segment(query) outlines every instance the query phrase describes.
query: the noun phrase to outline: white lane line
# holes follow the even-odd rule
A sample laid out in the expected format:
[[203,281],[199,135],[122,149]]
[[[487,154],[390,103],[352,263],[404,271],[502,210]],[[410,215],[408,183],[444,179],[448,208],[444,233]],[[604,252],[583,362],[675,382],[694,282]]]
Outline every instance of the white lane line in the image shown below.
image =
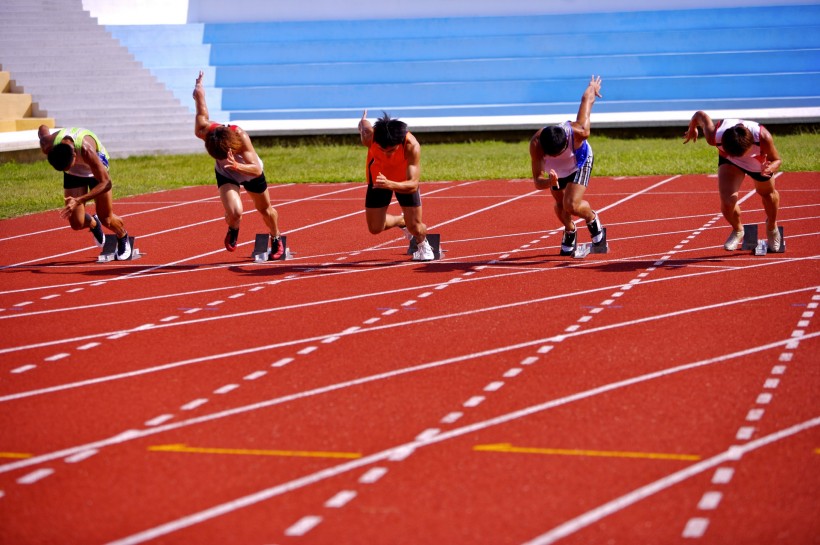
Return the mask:
[[483,396],[473,396],[465,402],[464,402],[463,406],[466,407],[471,408],[476,407],[482,403],[485,399],[485,397]]
[[68,353],[60,353],[44,358],[44,361],[51,362],[60,360],[70,356],[70,354]]
[[81,462],[96,455],[99,451],[95,449],[90,449],[72,456],[65,458],[64,462],[73,464]]
[[463,416],[463,412],[451,412],[441,419],[441,423],[447,424],[451,424],[457,421]]
[[504,386],[504,382],[502,381],[494,381],[485,386],[484,391],[491,392],[497,391],[498,390]]
[[81,350],[83,351],[91,349],[101,345],[101,343],[97,342],[90,342],[92,343],[87,343],[77,347],[77,350]]
[[[522,343],[490,350],[446,359],[369,376],[238,407],[196,417],[155,428],[140,430],[132,430],[87,444],[68,448],[58,451],[0,465],[0,474],[64,457],[89,448],[100,448],[161,433],[231,417],[335,391],[462,362],[470,361],[530,346],[534,343]],[[432,442],[450,438],[452,434],[478,426],[490,427],[504,422],[621,388],[686,371],[733,360],[780,347],[788,340],[775,342],[746,349],[616,382],[511,413],[486,421],[439,434]],[[738,460],[743,451],[741,447],[733,447],[726,451],[735,453]],[[809,340],[820,336],[819,332],[806,336]],[[379,460],[372,455],[358,460]]]
[[302,355],[307,355],[313,352],[319,348],[315,346],[308,346],[298,351],[297,354]]
[[272,367],[283,367],[288,364],[294,361],[294,358],[290,357],[286,357],[279,360],[278,361],[271,364]]
[[[0,403],[17,399],[60,391],[143,375],[207,361],[211,361],[296,345],[323,339],[325,335],[311,338],[289,341],[174,362],[144,369],[39,389],[0,396]],[[573,333],[539,339],[501,348],[502,351],[510,350],[514,347],[522,348],[596,333],[660,320],[738,304],[789,295],[807,291],[807,287],[795,290],[745,298],[737,300],[650,316],[588,329]],[[418,319],[372,327],[361,331],[365,333],[403,327],[453,317],[459,317],[484,311],[463,312],[447,315]],[[538,351],[549,351],[553,346],[542,346]],[[814,338],[818,333],[806,334],[805,339]],[[777,342],[771,346],[782,346],[788,342]],[[512,305],[501,305],[505,308]]]
[[[114,541],[108,545],[134,545],[154,539],[296,490],[386,459],[398,448],[428,446],[509,422],[562,405],[628,386],[739,357],[741,353],[735,353],[625,380],[495,417],[488,420],[439,434],[426,443],[400,445],[359,459],[347,462],[226,502]],[[568,521],[531,541],[532,545],[540,545],[552,543],[648,497],[721,464],[728,460],[738,459],[747,453],[820,425],[820,416],[771,434],[741,446],[734,446],[723,453],[697,463],[640,488]],[[0,472],[5,471],[4,466],[0,466]]]
[[10,373],[15,374],[19,374],[35,369],[37,366],[33,364],[27,364],[10,370]]
[[[712,457],[701,461],[644,486],[580,515],[525,543],[525,545],[549,545],[599,521],[608,516],[623,510],[636,503],[712,468],[736,456],[731,449]],[[737,448],[742,455],[820,425],[820,417],[818,417],[779,431]],[[688,522],[684,531],[684,537],[701,537],[708,526],[708,519],[694,518]]]
[[147,421],[144,424],[147,426],[152,427],[160,425],[174,418],[172,414],[163,414]]
[[249,374],[242,378],[247,381],[251,381],[256,380],[266,375],[268,371],[261,371],[261,370]]

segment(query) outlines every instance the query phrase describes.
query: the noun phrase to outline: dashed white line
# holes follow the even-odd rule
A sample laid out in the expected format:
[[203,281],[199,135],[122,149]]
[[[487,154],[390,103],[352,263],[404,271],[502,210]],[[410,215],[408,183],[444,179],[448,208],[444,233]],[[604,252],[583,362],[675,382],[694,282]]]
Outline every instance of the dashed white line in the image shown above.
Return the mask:
[[682,536],[682,537],[689,538],[699,538],[703,536],[709,524],[709,519],[700,517],[690,518],[685,527]]
[[236,384],[228,384],[226,385],[221,387],[215,390],[214,391],[215,394],[225,394],[230,392],[240,387]]
[[53,474],[54,470],[50,468],[43,468],[34,471],[19,478],[17,481],[20,484],[32,484]]
[[368,471],[359,478],[359,482],[365,484],[372,484],[376,482],[384,476],[388,472],[387,468],[379,467],[374,467]]
[[343,507],[353,499],[356,497],[357,493],[351,490],[344,490],[341,491],[331,498],[325,503],[325,507],[330,508],[339,508]]
[[778,387],[780,382],[779,379],[773,378],[768,378],[764,383],[764,388],[769,389],[774,389]]
[[268,371],[261,371],[261,370],[249,374],[242,378],[247,381],[252,381],[262,377],[266,375]]
[[716,470],[713,476],[712,481],[713,484],[726,484],[730,482],[734,474],[734,469],[729,467],[721,467]]
[[441,419],[441,423],[450,424],[454,423],[458,420],[463,416],[463,412],[451,412]]
[[181,409],[186,411],[195,409],[207,403],[208,399],[203,398],[199,398],[188,403],[182,406],[181,405]]
[[317,348],[316,346],[308,346],[297,352],[297,354],[304,355],[310,354],[311,353],[318,349]]
[[746,417],[746,421],[760,421],[764,414],[764,409],[759,409],[751,409],[748,413]]
[[782,375],[784,374],[786,370],[786,366],[782,365],[777,365],[772,368],[771,373],[771,374],[776,375]]
[[286,530],[284,535],[291,536],[300,536],[304,535],[318,525],[322,521],[322,517],[310,515],[304,517]]
[[70,354],[68,353],[60,353],[44,358],[44,361],[51,362],[60,360],[70,356]]
[[173,418],[173,414],[163,414],[145,422],[145,425],[151,427],[157,426]]
[[494,381],[485,386],[484,391],[492,392],[498,390],[504,386],[504,382],[502,381]]
[[739,428],[736,435],[736,439],[741,440],[746,440],[751,439],[755,431],[755,427],[746,426]]
[[515,377],[521,373],[523,369],[519,368],[512,368],[505,372],[503,376],[507,378],[511,378]]
[[77,347],[77,350],[83,350],[83,351],[100,346],[101,343],[97,342],[91,342]]
[[464,403],[465,408],[466,407],[475,407],[479,405],[485,400],[485,396],[473,396]]
[[16,368],[11,370],[10,372],[14,374],[20,374],[31,370],[36,368],[37,366],[33,364],[28,364]]
[[774,396],[770,393],[763,393],[759,394],[756,400],[757,404],[766,404],[770,403],[773,397]]
[[294,358],[290,357],[286,357],[279,360],[278,361],[271,364],[272,367],[282,367],[294,361]]
[[714,491],[709,491],[704,494],[698,504],[698,508],[702,510],[713,510],[717,508],[722,498],[722,493]]

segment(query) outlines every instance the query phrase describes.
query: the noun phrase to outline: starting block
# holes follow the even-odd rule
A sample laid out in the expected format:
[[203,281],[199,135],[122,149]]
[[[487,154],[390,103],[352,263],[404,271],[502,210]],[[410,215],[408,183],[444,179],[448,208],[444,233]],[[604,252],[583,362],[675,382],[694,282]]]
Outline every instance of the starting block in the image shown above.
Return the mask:
[[577,259],[582,259],[591,253],[592,254],[603,254],[608,253],[608,248],[606,228],[603,228],[603,238],[597,243],[586,243],[577,245],[575,250],[572,254],[573,257]]
[[[429,242],[434,254],[434,260],[439,260],[442,256],[441,254],[445,251],[441,248],[440,239],[440,234],[427,233],[426,237],[428,242]],[[418,247],[415,238],[410,238],[409,246],[407,251],[407,255],[412,255],[417,251]]]
[[[97,262],[100,263],[108,262],[116,260],[117,242],[117,236],[105,234],[104,237],[104,242],[103,247],[98,257]],[[143,256],[135,246],[135,237],[129,236],[128,238],[131,249],[131,256],[126,260],[135,260],[140,258]]]
[[[270,256],[271,252],[270,244],[271,238],[269,234],[257,234],[255,238],[254,251],[253,249],[252,257],[255,262],[266,262],[272,260]],[[277,260],[282,260],[290,259],[292,255],[289,248],[287,246],[287,237],[281,234],[280,239],[280,243],[283,249],[282,255]]]
[[[766,239],[758,239],[758,225],[748,225],[744,227],[744,237],[741,249],[746,250],[751,250],[753,254],[758,256],[765,255],[770,252]],[[778,226],[781,239],[780,249],[776,252],[771,253],[784,253],[786,244],[785,241],[783,226]]]

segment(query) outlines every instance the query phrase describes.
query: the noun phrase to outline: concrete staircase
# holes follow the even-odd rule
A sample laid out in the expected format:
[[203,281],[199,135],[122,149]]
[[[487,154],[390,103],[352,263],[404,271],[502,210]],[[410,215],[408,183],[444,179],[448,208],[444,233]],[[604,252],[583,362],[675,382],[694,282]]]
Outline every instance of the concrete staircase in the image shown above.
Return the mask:
[[0,33],[0,67],[12,73],[12,87],[31,95],[33,101],[31,114],[38,117],[52,117],[58,127],[77,126],[88,128],[98,134],[112,157],[164,154],[202,153],[204,148],[193,132],[193,114],[161,83],[82,8],[82,0],[1,0],[0,11],[3,29]]

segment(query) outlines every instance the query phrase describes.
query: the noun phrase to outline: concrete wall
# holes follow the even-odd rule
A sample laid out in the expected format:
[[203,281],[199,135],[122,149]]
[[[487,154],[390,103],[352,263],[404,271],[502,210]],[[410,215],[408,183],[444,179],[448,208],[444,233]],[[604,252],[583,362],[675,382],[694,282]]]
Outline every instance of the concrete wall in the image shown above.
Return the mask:
[[83,6],[104,25],[207,23],[314,20],[374,19],[467,16],[514,15],[601,12],[732,7],[737,6],[768,6],[814,4],[817,0],[665,0],[661,2],[654,0],[517,0],[510,2],[495,0],[417,0],[410,2],[385,2],[381,0],[314,0],[307,2],[300,0],[163,0],[83,0]]

